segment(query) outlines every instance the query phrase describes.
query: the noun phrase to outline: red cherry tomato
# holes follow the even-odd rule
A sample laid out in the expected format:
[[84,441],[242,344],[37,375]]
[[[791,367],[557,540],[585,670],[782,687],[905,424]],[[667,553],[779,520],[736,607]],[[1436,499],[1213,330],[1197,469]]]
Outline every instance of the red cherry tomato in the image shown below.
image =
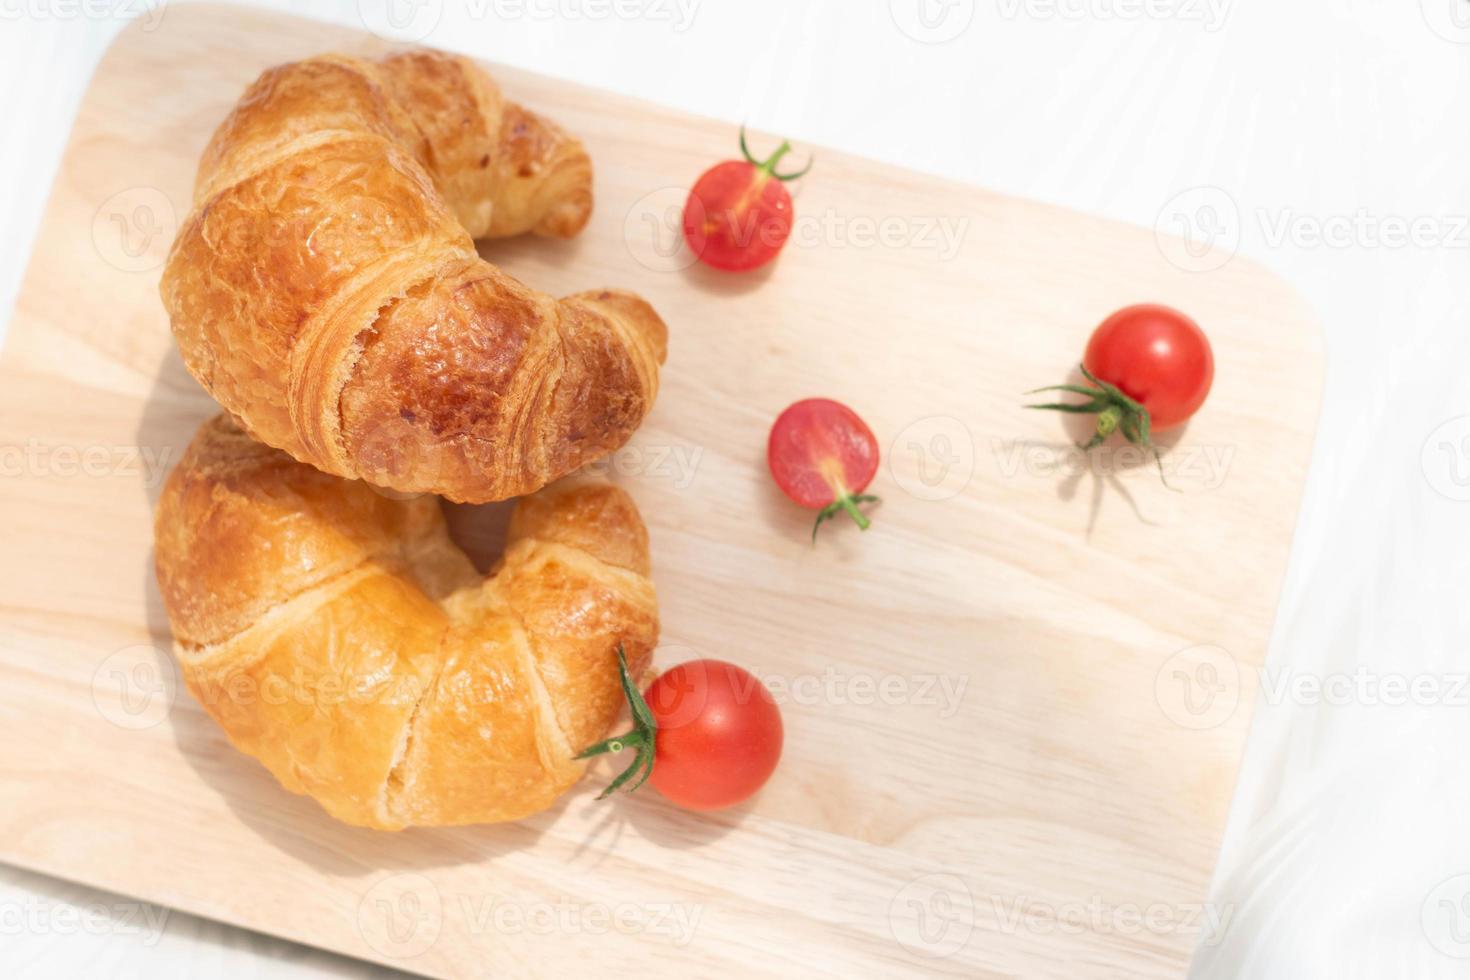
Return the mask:
[[794,218],[791,196],[783,184],[805,174],[811,165],[796,174],[778,174],[775,168],[782,157],[792,149],[787,141],[766,161],[757,161],[748,150],[742,128],[740,144],[744,160],[723,162],[706,171],[693,186],[684,210],[683,223],[684,237],[698,259],[715,268],[728,271],[744,271],[756,268],[774,259],[789,238]]
[[822,524],[844,510],[866,531],[871,521],[856,506],[879,498],[863,494],[877,472],[880,451],[874,434],[857,414],[844,405],[830,399],[814,398],[797,402],[786,409],[773,424],[768,441],[768,464],[774,480],[786,496],[801,506],[821,510],[813,529],[813,538]]
[[1163,460],[1152,438],[1153,432],[1178,426],[1193,416],[1203,404],[1212,386],[1214,370],[1212,349],[1202,330],[1189,316],[1165,306],[1146,304],[1123,308],[1108,318],[1092,333],[1081,366],[1086,385],[1054,385],[1037,391],[1062,391],[1088,398],[1083,402],[1057,402],[1027,406],[1032,408],[1097,415],[1096,431],[1083,448],[1089,450],[1105,442],[1114,432],[1120,432],[1127,441],[1152,452],[1164,479]]
[[644,695],[658,725],[651,782],[662,795],[681,807],[694,810],[712,810],[737,805],[755,794],[767,781],[779,762],[783,741],[783,727],[780,711],[766,687],[754,675],[735,665],[717,660],[698,660],[676,666],[659,677]]
[[1082,364],[1099,379],[1117,386],[1129,397],[1142,404],[1149,413],[1153,431],[1166,430],[1184,423],[1199,410],[1211,389],[1214,373],[1212,349],[1205,335],[1195,321],[1179,311],[1160,305],[1137,305],[1120,310],[1105,320],[1092,334]]
[[780,712],[766,687],[751,672],[719,660],[697,660],[676,666],[656,679],[645,694],[640,694],[630,677],[623,649],[619,646],[618,659],[621,683],[633,717],[633,730],[588,747],[576,757],[582,759],[635,748],[636,760],[601,793],[600,800],[628,784],[629,793],[650,780],[661,794],[679,806],[695,810],[712,810],[733,806],[749,798],[766,783],[779,761],[784,736]]

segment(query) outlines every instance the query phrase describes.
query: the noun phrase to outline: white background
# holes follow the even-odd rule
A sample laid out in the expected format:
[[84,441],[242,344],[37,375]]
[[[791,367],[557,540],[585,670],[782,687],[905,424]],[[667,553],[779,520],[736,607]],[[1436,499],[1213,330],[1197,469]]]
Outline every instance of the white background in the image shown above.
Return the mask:
[[[431,43],[923,170],[1148,226],[1211,235],[1275,269],[1302,291],[1325,323],[1330,365],[1322,424],[1266,684],[1308,676],[1336,684],[1331,704],[1310,695],[1266,697],[1259,706],[1216,884],[1215,902],[1233,918],[1224,940],[1199,953],[1197,977],[1431,977],[1470,976],[1470,689],[1457,689],[1470,667],[1470,382],[1464,379],[1470,355],[1470,0],[691,0],[620,0],[611,10],[578,0],[420,0]],[[128,14],[159,17],[156,0],[0,0],[0,222],[0,315],[7,319],[67,131],[96,59]],[[0,868],[0,965],[8,977],[93,974],[209,977],[357,972],[357,964],[174,914],[156,938],[137,909],[71,920],[65,910],[126,901]],[[273,3],[265,5],[362,26],[358,2]],[[367,20],[383,24],[381,3],[363,0]],[[1406,705],[1393,679],[1420,686]]]

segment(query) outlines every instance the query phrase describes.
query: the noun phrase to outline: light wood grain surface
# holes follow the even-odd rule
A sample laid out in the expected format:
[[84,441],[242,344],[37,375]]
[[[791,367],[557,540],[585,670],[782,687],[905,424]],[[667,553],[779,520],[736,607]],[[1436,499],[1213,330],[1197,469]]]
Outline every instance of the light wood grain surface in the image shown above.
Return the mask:
[[[661,666],[702,654],[740,661],[767,679],[783,701],[788,740],[781,770],[751,805],[716,817],[680,814],[651,794],[597,804],[588,783],[547,814],[520,825],[385,835],[340,826],[236,752],[176,683],[151,565],[151,508],[166,469],[214,406],[182,369],[156,296],[157,276],[205,140],[246,84],[269,64],[330,49],[372,50],[368,37],[278,16],[192,5],[124,34],[100,65],[61,167],[0,365],[0,532],[3,536],[0,717],[0,859],[416,972],[438,975],[561,975],[575,968],[710,976],[783,970],[836,975],[1178,976],[1223,909],[1202,910],[1288,549],[1319,395],[1321,352],[1315,324],[1286,287],[1239,258],[1207,277],[1184,270],[1152,233],[824,152],[798,192],[798,236],[770,272],[739,280],[688,266],[670,220],[701,169],[733,153],[734,128],[517,72],[496,71],[508,92],[584,136],[597,165],[598,214],[579,241],[494,243],[484,254],[552,293],[612,284],[642,291],[669,321],[673,337],[660,402],[643,431],[608,466],[650,521],[665,632]],[[1092,325],[1116,307],[1146,299],[1190,310],[1213,337],[1219,373],[1211,402],[1168,453],[1172,494],[1145,460],[1104,452],[1079,469],[1074,427],[1020,407],[1026,388],[1066,380]],[[769,483],[762,456],[768,422],[790,401],[816,393],[844,399],[868,419],[886,450],[874,530],[832,526],[812,548],[808,513],[791,508]]]

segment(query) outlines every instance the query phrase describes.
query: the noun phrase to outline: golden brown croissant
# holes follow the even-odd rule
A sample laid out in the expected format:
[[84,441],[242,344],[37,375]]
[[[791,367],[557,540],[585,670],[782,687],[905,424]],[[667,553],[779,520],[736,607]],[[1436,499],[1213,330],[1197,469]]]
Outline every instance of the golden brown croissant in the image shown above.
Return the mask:
[[310,794],[339,820],[382,829],[513,820],[540,811],[577,780],[586,766],[572,756],[604,736],[623,704],[614,651],[623,643],[635,675],[647,666],[659,627],[644,525],[630,499],[619,488],[572,478],[517,502],[502,563],[490,579],[482,577],[450,539],[436,498],[390,499],[364,484],[332,477],[251,440],[224,415],[204,425],[167,482],[154,520],[157,573],[186,684],[239,749],[259,759],[289,791]]
[[471,236],[521,234],[572,235],[584,225],[591,207],[591,166],[583,147],[550,123],[503,99],[490,78],[465,58],[413,51],[376,62],[329,55],[271,69],[255,82],[214,135],[199,166],[194,209],[177,234],[160,289],[186,364],[201,384],[257,438],[328,472],[408,492],[433,492],[461,501],[484,502],[528,493],[622,446],[653,405],[666,343],[666,327],[648,304],[630,293],[600,290],[558,300],[528,288],[478,257]]

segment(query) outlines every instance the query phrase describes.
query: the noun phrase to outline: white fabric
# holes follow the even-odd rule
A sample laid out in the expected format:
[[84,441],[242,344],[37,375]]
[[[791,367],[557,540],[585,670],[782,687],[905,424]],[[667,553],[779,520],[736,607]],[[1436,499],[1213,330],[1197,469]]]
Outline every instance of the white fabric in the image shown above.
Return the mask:
[[[1470,350],[1470,230],[1462,224],[1470,214],[1470,5],[1464,0],[868,0],[638,0],[645,17],[595,16],[583,0],[391,0],[436,24],[429,42],[997,189],[1145,225],[1190,220],[1197,234],[1218,232],[1295,283],[1325,321],[1330,367],[1321,431],[1266,681],[1347,678],[1355,688],[1341,705],[1275,695],[1259,707],[1221,860],[1215,901],[1233,911],[1227,935],[1196,958],[1198,978],[1452,977],[1469,974],[1470,882],[1470,694],[1455,679],[1467,671],[1470,606],[1459,594],[1470,577],[1470,501],[1470,434],[1470,386],[1461,378]],[[148,0],[0,0],[0,89],[6,97],[0,140],[0,310],[9,310],[76,103],[120,15],[150,6]],[[114,930],[60,932],[50,911],[46,926],[4,931],[0,953],[7,977],[67,973],[211,977],[341,972],[344,961],[177,915],[154,945]],[[0,912],[117,900],[0,869]],[[376,1],[260,4],[349,23],[385,22]],[[1419,681],[1419,704],[1392,704],[1385,678]],[[1398,244],[1396,227],[1413,222],[1418,243]]]

